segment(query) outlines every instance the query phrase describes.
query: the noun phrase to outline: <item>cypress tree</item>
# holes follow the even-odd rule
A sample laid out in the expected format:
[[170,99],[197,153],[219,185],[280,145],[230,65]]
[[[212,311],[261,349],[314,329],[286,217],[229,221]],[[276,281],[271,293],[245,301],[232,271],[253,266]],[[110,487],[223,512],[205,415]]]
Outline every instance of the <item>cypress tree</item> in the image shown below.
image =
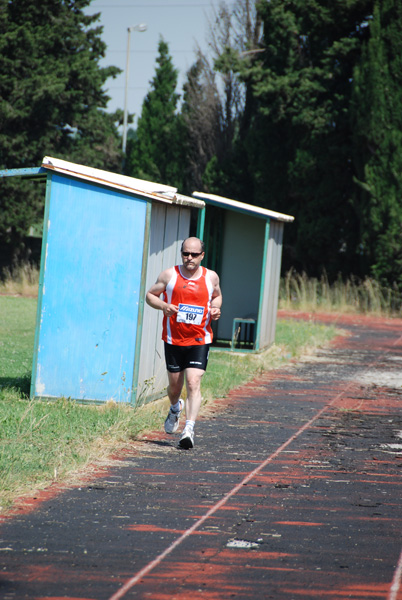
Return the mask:
[[176,112],[179,96],[176,91],[178,72],[174,67],[167,43],[161,38],[158,45],[157,65],[154,76],[151,82],[151,88],[143,102],[141,116],[139,117],[135,134],[128,138],[125,170],[126,174],[139,178],[155,181],[180,188],[182,187],[182,143],[183,127],[181,118]]
[[354,131],[354,160],[356,188],[354,198],[354,206],[359,217],[360,233],[358,251],[364,272],[375,277],[385,285],[396,284],[402,291],[402,6],[398,0],[383,0],[376,2],[370,27],[370,38],[365,45],[360,64],[355,69],[352,119]]

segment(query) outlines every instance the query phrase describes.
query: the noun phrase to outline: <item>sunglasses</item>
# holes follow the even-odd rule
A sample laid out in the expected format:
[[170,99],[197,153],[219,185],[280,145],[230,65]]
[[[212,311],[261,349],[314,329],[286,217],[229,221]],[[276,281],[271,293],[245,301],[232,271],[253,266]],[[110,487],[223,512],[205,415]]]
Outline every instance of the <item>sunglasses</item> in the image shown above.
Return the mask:
[[182,252],[182,256],[187,257],[192,256],[194,258],[200,257],[199,256],[203,253],[201,252]]

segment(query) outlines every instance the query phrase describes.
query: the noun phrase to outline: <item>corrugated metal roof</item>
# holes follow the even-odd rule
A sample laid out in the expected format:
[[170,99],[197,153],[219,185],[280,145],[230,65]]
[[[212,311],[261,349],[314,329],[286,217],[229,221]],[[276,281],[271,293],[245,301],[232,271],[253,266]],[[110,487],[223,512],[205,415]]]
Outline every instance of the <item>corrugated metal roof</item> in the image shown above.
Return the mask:
[[157,183],[139,179],[86,166],[55,158],[45,156],[42,161],[42,167],[51,170],[96,183],[121,190],[158,201],[170,204],[176,204],[192,206],[202,208],[205,204],[202,200],[177,194],[177,188]]
[[205,201],[209,204],[222,207],[231,208],[231,209],[239,212],[251,214],[261,218],[268,218],[285,222],[294,222],[294,217],[245,203],[219,196],[200,192],[193,192],[192,196]]

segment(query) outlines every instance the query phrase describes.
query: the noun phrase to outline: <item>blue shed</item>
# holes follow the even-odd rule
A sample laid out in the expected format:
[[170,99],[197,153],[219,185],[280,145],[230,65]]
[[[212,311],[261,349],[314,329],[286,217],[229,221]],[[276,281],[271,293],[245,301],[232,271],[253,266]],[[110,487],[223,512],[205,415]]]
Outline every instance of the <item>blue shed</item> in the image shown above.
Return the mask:
[[34,176],[46,178],[46,193],[37,317],[30,397],[51,399],[67,397],[83,402],[100,403],[111,401],[134,404],[163,395],[167,384],[158,316],[144,309],[145,292],[163,268],[180,261],[180,244],[189,234],[191,209],[203,207],[205,202],[177,194],[175,188],[124,176],[45,156],[41,167],[36,169],[18,169],[1,172],[1,176]]

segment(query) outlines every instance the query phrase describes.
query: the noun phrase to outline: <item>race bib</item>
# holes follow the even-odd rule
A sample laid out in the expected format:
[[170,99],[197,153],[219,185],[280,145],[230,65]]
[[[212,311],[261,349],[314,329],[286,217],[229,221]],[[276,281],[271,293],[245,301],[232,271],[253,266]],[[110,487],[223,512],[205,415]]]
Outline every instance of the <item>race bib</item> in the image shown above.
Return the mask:
[[184,323],[192,324],[201,325],[204,313],[204,309],[203,307],[185,304],[179,303],[179,310],[177,314],[177,322]]

